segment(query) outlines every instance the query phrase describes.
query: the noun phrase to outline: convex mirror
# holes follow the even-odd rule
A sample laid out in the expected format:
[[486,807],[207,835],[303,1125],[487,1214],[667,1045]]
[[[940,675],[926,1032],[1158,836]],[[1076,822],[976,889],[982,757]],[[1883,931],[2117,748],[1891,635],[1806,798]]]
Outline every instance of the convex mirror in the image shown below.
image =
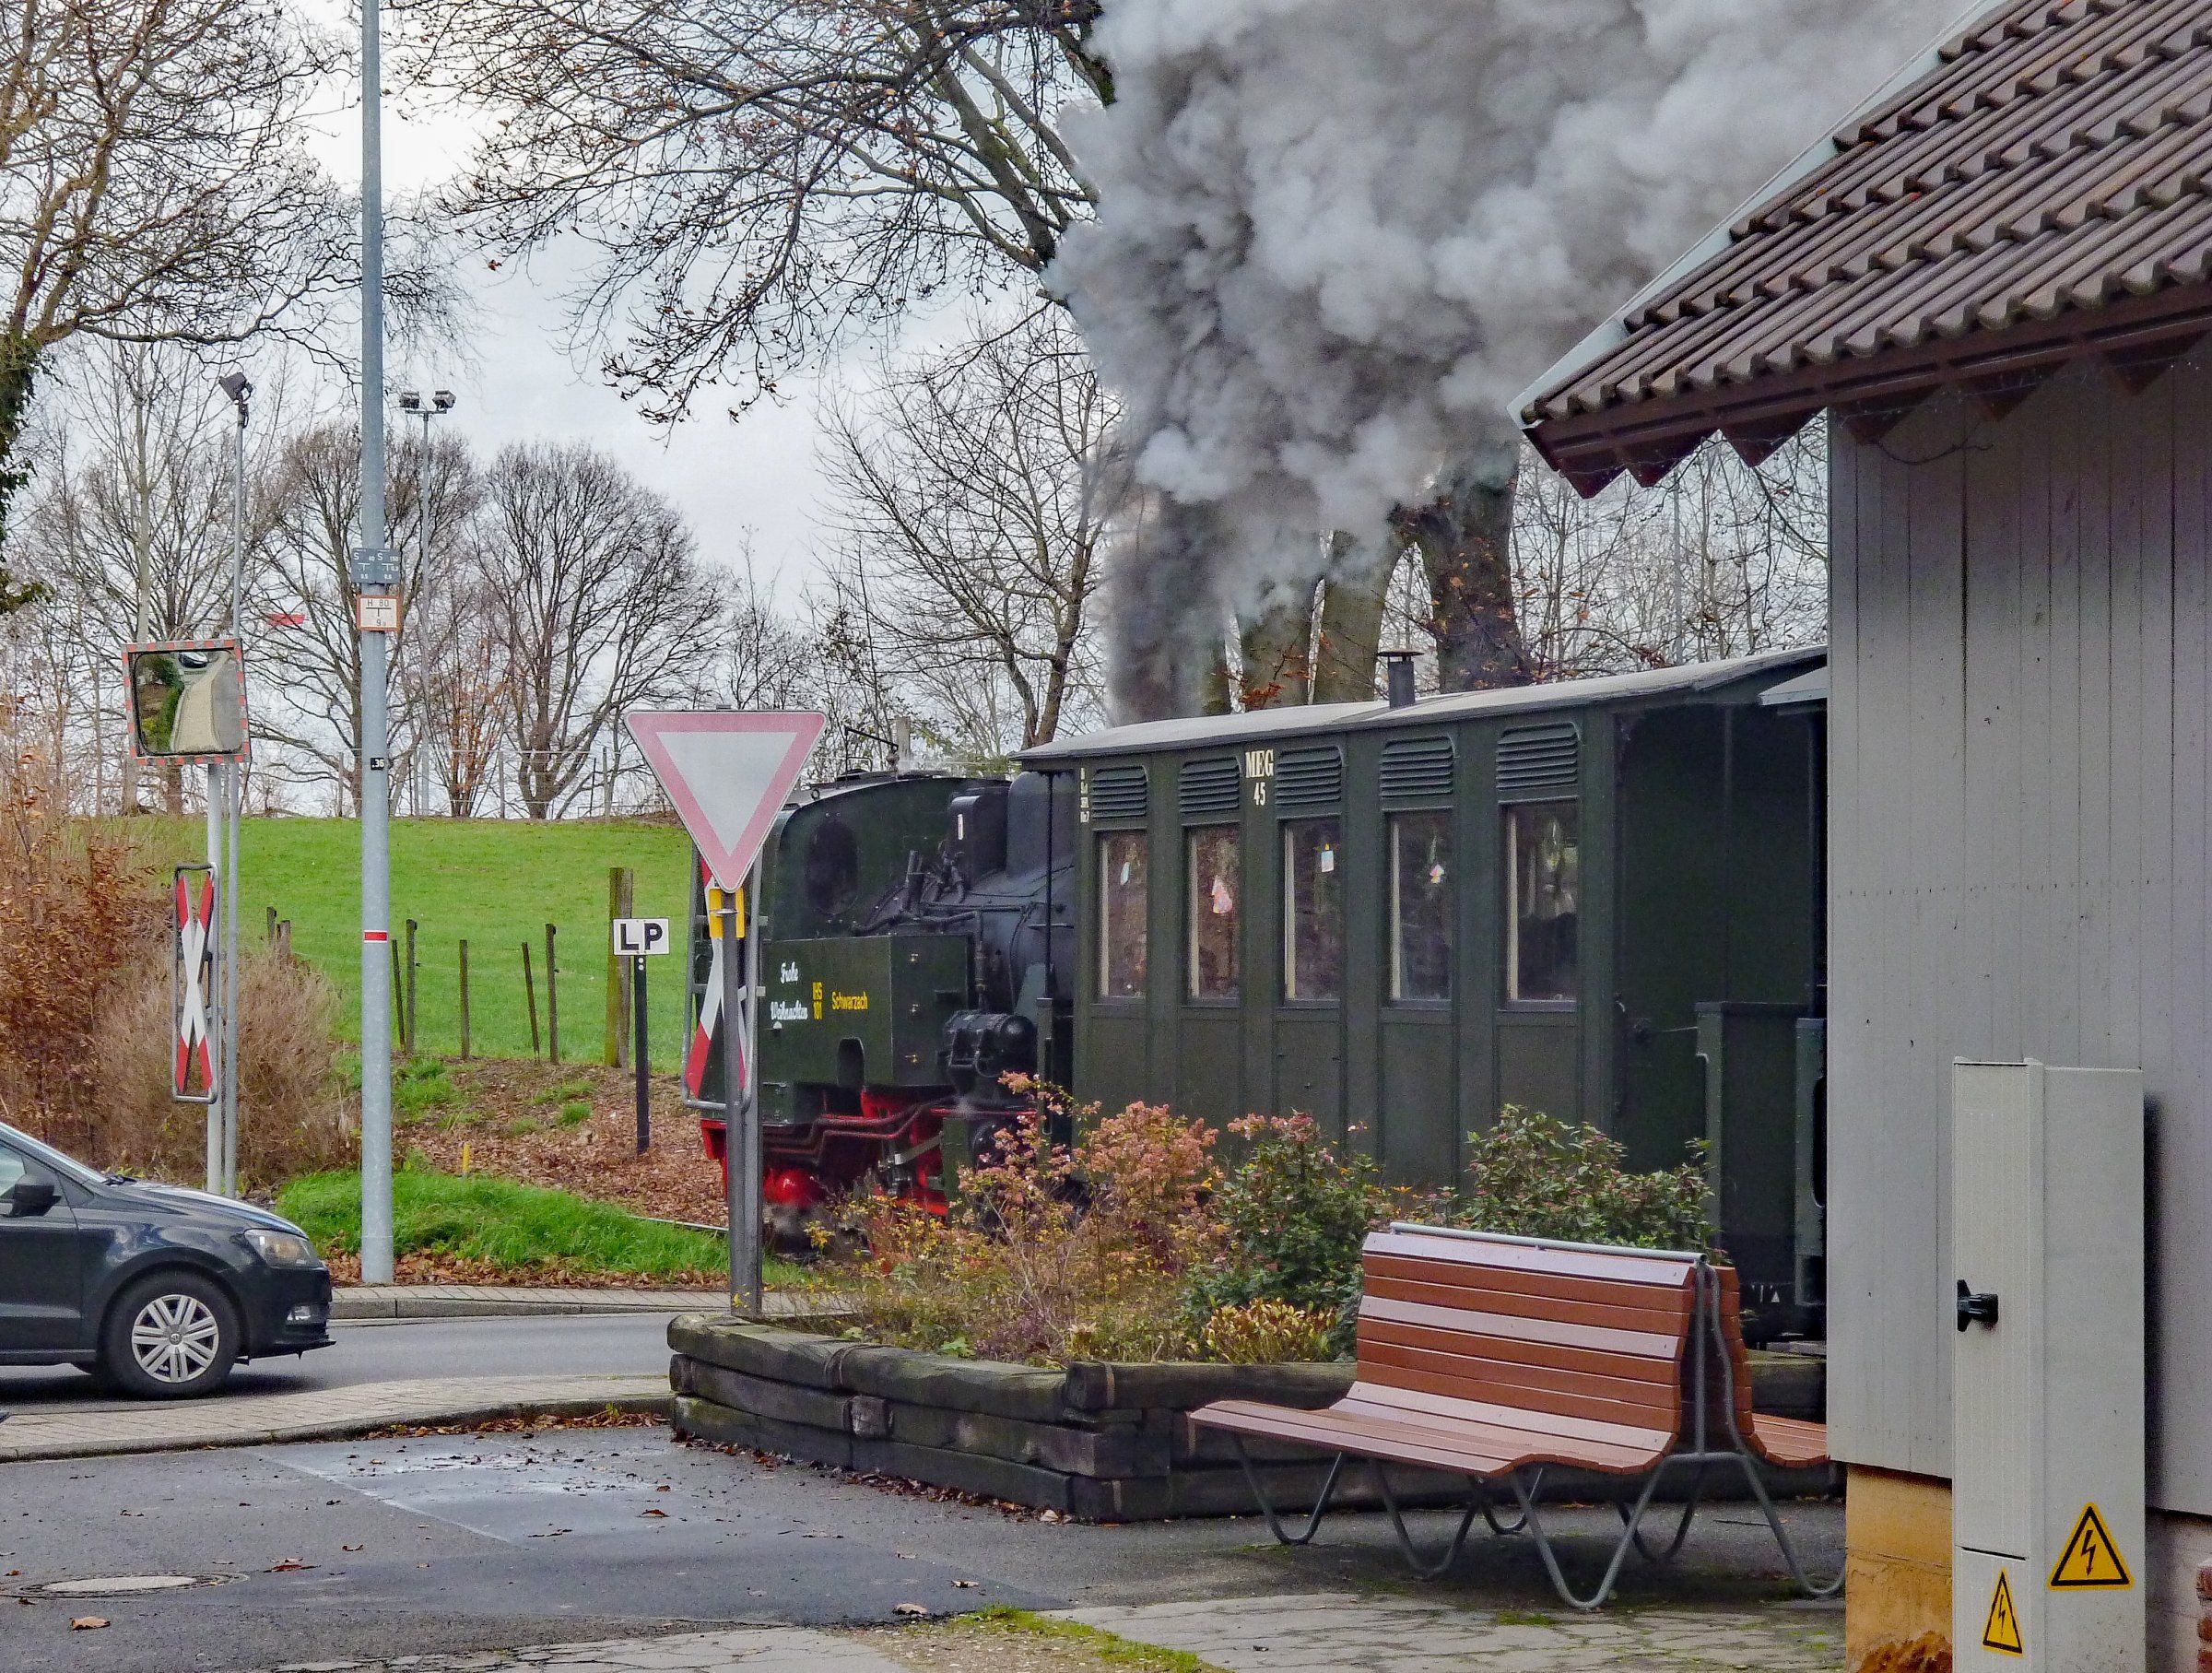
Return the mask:
[[142,760],[208,762],[241,759],[247,753],[247,723],[241,658],[236,642],[218,641],[126,647],[125,655],[134,751]]

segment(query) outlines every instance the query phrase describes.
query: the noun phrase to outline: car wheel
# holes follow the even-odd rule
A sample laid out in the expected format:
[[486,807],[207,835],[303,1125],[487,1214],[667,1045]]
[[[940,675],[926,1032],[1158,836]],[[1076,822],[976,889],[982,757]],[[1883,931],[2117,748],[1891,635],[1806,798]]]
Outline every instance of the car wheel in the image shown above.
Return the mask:
[[218,1285],[194,1272],[176,1270],[154,1274],[130,1286],[111,1308],[102,1330],[100,1369],[124,1393],[146,1398],[187,1398],[212,1393],[226,1381],[240,1349],[240,1327],[235,1307]]

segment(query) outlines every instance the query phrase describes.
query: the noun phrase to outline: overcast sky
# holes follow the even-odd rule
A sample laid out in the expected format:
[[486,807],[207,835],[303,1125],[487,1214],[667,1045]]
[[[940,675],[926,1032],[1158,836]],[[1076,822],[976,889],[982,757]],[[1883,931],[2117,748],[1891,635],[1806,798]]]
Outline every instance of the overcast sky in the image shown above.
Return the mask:
[[[825,382],[819,379],[786,378],[781,405],[763,404],[735,423],[710,391],[687,421],[675,427],[649,424],[596,378],[588,354],[571,358],[562,348],[562,277],[548,262],[524,272],[509,264],[494,274],[480,253],[465,252],[458,268],[477,307],[468,365],[391,364],[394,386],[451,387],[459,398],[450,423],[486,453],[509,441],[544,437],[583,440],[606,450],[684,510],[709,560],[726,564],[741,558],[749,535],[756,573],[794,604],[816,559],[814,532],[822,486],[816,461],[816,406]],[[393,196],[441,182],[467,156],[471,125],[450,107],[429,107],[411,96],[385,100],[383,124],[386,184]],[[349,182],[359,179],[359,111],[350,87],[338,91],[316,148],[334,174]],[[846,375],[833,366],[824,374],[832,387]]]

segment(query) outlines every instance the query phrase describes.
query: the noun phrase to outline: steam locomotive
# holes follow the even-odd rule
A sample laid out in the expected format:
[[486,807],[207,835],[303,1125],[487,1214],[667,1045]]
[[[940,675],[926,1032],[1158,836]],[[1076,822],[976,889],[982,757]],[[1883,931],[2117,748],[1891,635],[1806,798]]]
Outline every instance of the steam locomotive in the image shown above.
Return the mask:
[[[1219,1123],[1253,1112],[1301,1111],[1404,1184],[1448,1184],[1465,1165],[1466,1140],[1509,1103],[1606,1127],[1638,1168],[1667,1168],[1704,1143],[1717,1224],[1765,1331],[1818,1327],[1823,1264],[1825,657],[1818,648],[1517,689],[1279,709],[1120,726],[1027,751],[1010,780],[900,772],[853,775],[799,793],[779,816],[758,872],[759,1070],[767,1218],[782,1242],[798,1242],[823,1204],[864,1180],[942,1208],[949,1180],[1022,1105],[1002,1077],[1030,1072],[1111,1109],[1142,1098]],[[693,912],[694,1017],[713,1020],[713,914],[702,878]],[[721,1031],[701,1031],[688,1084],[702,1104],[719,1106]],[[717,1108],[703,1111],[711,1152],[723,1146]]]

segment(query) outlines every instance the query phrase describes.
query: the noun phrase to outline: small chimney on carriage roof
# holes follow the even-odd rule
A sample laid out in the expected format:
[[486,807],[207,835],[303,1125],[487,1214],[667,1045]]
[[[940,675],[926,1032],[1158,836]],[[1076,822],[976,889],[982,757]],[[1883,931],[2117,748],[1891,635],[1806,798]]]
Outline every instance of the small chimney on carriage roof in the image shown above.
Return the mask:
[[1386,688],[1388,706],[1394,710],[1412,705],[1416,701],[1414,651],[1400,649],[1382,652],[1386,666]]

